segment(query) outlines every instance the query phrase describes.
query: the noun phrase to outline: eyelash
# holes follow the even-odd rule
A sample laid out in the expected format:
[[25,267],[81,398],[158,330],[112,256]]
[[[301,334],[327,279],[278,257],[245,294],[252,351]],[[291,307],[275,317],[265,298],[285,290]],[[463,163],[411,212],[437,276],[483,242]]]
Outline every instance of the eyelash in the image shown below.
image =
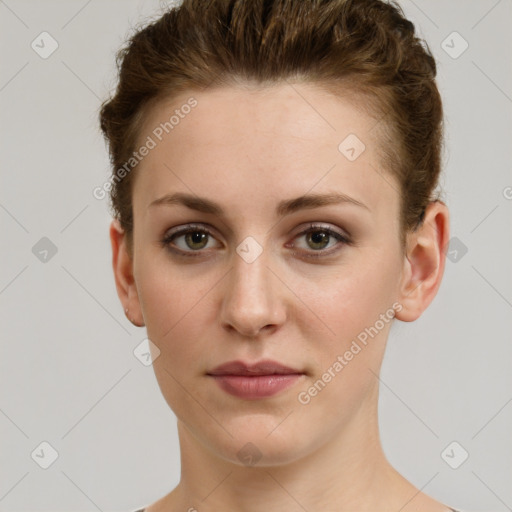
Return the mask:
[[[187,234],[200,232],[206,234],[210,237],[214,237],[213,233],[208,229],[202,225],[190,224],[185,227],[164,236],[161,242],[162,246],[167,249],[180,256],[189,257],[200,257],[204,251],[202,250],[192,251],[185,251],[171,247],[171,244],[174,239]],[[329,237],[333,237],[343,245],[354,245],[350,238],[328,227],[319,224],[311,223],[308,228],[297,234],[294,238],[298,238],[312,232],[325,232]],[[329,249],[331,250],[320,250],[309,253],[301,253],[301,257],[310,258],[318,258],[331,256],[333,253],[337,252],[342,248]],[[336,244],[336,247],[341,244]]]

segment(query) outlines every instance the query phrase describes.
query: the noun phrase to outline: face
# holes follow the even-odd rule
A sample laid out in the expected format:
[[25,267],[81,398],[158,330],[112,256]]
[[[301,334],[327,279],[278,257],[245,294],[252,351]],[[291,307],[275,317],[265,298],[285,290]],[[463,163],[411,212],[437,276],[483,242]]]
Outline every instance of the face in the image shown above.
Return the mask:
[[[129,304],[132,315],[140,314],[147,327],[148,336],[160,352],[153,365],[161,391],[172,410],[198,441],[222,458],[241,464],[237,453],[249,441],[263,454],[260,464],[280,464],[305,456],[348,429],[369,424],[376,414],[377,378],[394,312],[402,306],[396,301],[404,263],[399,244],[399,185],[385,172],[379,159],[375,120],[347,101],[307,84],[285,85],[264,89],[222,88],[187,94],[152,109],[140,137],[141,144],[150,136],[157,143],[138,165],[133,190],[133,291]],[[221,364],[240,360],[249,365],[268,359],[295,370],[295,377],[215,377],[210,374]],[[154,131],[193,96],[196,103],[159,141]]]

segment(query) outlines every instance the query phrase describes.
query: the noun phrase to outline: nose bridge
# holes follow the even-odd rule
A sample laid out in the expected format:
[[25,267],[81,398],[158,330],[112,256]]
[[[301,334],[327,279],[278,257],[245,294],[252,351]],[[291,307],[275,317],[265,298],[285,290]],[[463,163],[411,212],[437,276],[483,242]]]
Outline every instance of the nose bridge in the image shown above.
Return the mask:
[[264,250],[255,240],[246,239],[238,246],[236,251],[233,255],[233,267],[228,278],[228,286],[223,297],[222,318],[223,323],[231,326],[243,334],[248,335],[256,335],[264,326],[277,324],[283,320],[283,307],[278,296],[278,289],[275,285],[273,273],[270,269],[271,265],[271,255],[268,249]]

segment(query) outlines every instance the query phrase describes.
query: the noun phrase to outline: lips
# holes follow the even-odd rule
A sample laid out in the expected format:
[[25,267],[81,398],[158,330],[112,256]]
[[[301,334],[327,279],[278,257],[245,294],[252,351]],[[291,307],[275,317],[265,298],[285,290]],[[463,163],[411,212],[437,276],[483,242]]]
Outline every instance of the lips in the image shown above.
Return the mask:
[[295,374],[299,375],[304,373],[303,371],[286,366],[271,360],[265,360],[252,364],[246,363],[242,361],[233,361],[225,363],[208,372],[208,375],[217,376],[229,375],[240,376],[282,375],[291,375]]
[[223,391],[240,399],[249,400],[258,400],[271,397],[292,386],[298,381],[304,378],[305,372],[281,364],[275,361],[265,360],[254,364],[249,364],[242,361],[234,361],[223,364],[219,366],[207,373]]

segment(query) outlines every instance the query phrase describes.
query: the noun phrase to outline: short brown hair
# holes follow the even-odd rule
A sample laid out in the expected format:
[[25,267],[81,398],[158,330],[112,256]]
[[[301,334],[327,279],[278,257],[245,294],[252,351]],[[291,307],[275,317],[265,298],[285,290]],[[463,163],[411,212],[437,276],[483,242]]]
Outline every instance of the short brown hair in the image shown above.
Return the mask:
[[[180,6],[167,11],[156,21],[137,31],[117,54],[119,81],[114,95],[102,104],[100,114],[101,129],[108,144],[113,174],[130,159],[150,105],[161,99],[169,99],[188,90],[198,90],[211,86],[227,86],[246,82],[265,86],[287,81],[314,83],[335,94],[351,91],[355,97],[365,97],[372,115],[377,118],[382,166],[400,185],[400,234],[403,249],[406,231],[414,229],[422,222],[424,212],[437,186],[441,167],[442,131],[443,118],[441,98],[435,82],[436,64],[427,44],[416,36],[414,24],[406,19],[399,4],[377,0],[184,0]],[[112,180],[111,201],[114,214],[130,237],[133,228],[132,193],[133,171],[121,180]]]

